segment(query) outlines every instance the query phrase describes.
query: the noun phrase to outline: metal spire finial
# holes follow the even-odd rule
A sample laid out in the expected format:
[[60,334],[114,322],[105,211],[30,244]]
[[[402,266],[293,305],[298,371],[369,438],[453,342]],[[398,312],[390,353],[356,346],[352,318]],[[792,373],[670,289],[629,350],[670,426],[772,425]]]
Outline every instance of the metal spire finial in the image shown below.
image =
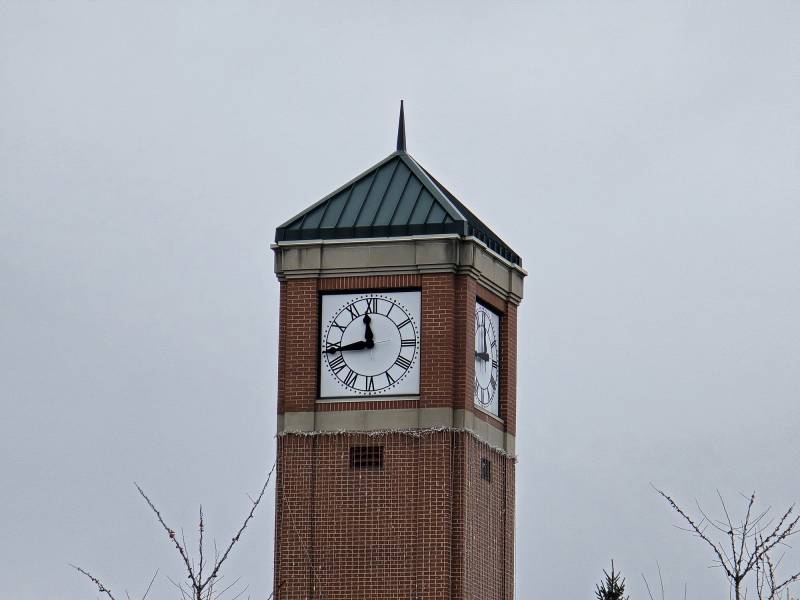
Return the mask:
[[400,112],[399,119],[398,129],[397,144],[397,151],[406,151],[406,141],[405,128],[404,115],[403,100],[401,100]]

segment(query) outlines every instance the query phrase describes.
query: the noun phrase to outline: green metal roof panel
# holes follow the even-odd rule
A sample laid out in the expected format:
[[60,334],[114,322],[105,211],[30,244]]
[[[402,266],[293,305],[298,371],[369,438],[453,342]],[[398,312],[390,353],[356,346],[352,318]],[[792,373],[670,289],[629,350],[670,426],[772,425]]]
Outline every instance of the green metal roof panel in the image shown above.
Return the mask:
[[381,205],[385,200],[387,190],[397,169],[399,161],[392,161],[385,164],[377,171],[371,187],[362,206],[355,224],[358,227],[368,227],[374,224],[375,217]]
[[385,198],[375,216],[374,221],[375,225],[386,225],[391,223],[405,188],[411,177],[411,171],[401,162],[399,162],[396,169],[391,182],[386,192]]
[[296,240],[364,238],[454,233],[474,236],[512,263],[521,264],[520,257],[408,154],[403,150],[399,150],[276,229],[276,242]]
[[327,205],[322,206],[318,207],[306,215],[302,223],[301,227],[305,229],[314,229],[318,227],[321,220],[324,212]]
[[432,223],[443,223],[446,216],[447,216],[443,208],[439,204],[434,204],[431,208],[431,210],[425,222]]
[[320,228],[331,228],[335,227],[341,216],[350,193],[350,189],[338,193],[327,202],[324,216],[320,224]]
[[412,212],[423,189],[422,183],[409,172],[409,177],[407,183],[389,225],[398,225],[408,223]]
[[426,223],[427,217],[434,202],[434,198],[427,190],[423,188],[408,221],[409,224],[416,224],[418,225]]
[[335,227],[347,228],[354,225],[359,213],[370,190],[375,175],[374,173],[370,176],[365,178],[353,185],[346,204],[338,221]]

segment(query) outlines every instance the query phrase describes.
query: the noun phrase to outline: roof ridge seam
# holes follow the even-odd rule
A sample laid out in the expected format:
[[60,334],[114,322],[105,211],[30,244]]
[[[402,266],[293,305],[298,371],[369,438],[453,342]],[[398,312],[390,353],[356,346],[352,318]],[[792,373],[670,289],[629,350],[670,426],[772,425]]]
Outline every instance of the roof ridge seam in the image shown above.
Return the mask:
[[[499,246],[504,246],[507,252],[510,257],[516,257],[521,262],[518,255],[487,225],[470,209],[421,165],[419,166],[440,190],[455,204],[459,211],[466,211],[465,217],[472,235],[477,232],[486,237],[487,241]],[[473,218],[475,223],[471,222]]]
[[[464,214],[446,197],[425,170],[411,155],[406,152],[404,156],[408,158],[413,169],[417,169],[419,172],[415,174],[422,182],[425,187],[436,201],[443,205],[445,212],[450,213],[455,213],[459,220],[466,223],[468,220]],[[428,185],[425,184],[427,180]]]

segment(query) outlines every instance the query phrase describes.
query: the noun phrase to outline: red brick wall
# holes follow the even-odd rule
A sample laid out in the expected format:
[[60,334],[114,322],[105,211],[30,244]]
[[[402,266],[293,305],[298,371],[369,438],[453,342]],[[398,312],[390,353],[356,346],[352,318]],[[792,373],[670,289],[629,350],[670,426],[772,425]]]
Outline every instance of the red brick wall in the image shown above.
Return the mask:
[[475,280],[469,277],[462,276],[457,278],[456,292],[455,332],[456,336],[453,345],[453,356],[457,357],[454,367],[454,381],[453,388],[454,392],[453,407],[472,410],[474,405],[474,382],[475,342],[474,319],[477,284]]
[[[323,599],[330,600],[358,599],[363,600],[436,599],[511,600],[513,593],[513,516],[508,511],[513,503],[513,462],[467,433],[446,431],[412,435],[407,433],[304,435],[289,434],[279,437],[276,519],[276,559],[275,586],[277,600]],[[349,448],[354,445],[379,445],[384,447],[384,469],[350,469]],[[481,457],[492,461],[492,481],[484,481],[479,474]]]
[[[464,521],[464,541],[466,549],[464,562],[465,580],[464,599],[477,600],[496,599],[509,600],[513,598],[513,562],[514,460],[495,451],[484,443],[468,434],[465,438],[466,452],[466,469],[464,491],[465,516]],[[481,479],[481,459],[489,459],[491,466],[491,482]]]
[[278,407],[278,414],[293,411],[309,411],[314,409],[314,402],[317,395],[317,379],[319,338],[318,329],[319,298],[316,279],[298,279],[281,282],[280,301],[280,317]]
[[501,353],[503,366],[500,380],[505,384],[501,390],[501,418],[505,420],[506,432],[516,436],[517,395],[517,306],[508,302],[501,327],[501,342],[502,346]]
[[377,410],[396,409],[417,408],[419,402],[414,399],[384,399],[380,400],[363,400],[353,401],[349,400],[319,403],[316,408],[316,412],[332,412],[358,410]]
[[287,436],[278,438],[276,479],[276,507],[274,565],[274,595],[276,599],[301,598],[313,598],[311,573],[313,566],[312,551],[314,546],[313,531],[313,494],[312,459],[317,438],[309,436]]
[[456,322],[454,318],[456,298],[455,294],[456,278],[455,274],[427,274],[421,276],[422,292],[421,335],[420,403],[420,407],[444,407],[453,405],[453,383],[454,363],[458,360],[453,351]]
[[[286,435],[279,437],[276,509],[275,582],[277,599],[454,599],[507,600],[513,598],[513,546],[514,462],[465,432],[427,432],[419,436],[401,434]],[[294,279],[281,281],[280,298],[278,412],[364,410],[423,407],[454,407],[473,411],[476,416],[514,434],[516,370],[516,309],[466,275],[436,274]],[[316,403],[318,392],[319,339],[318,324],[319,300],[321,292],[420,288],[422,298],[420,400],[368,400]],[[501,421],[473,408],[475,298],[501,312]],[[385,469],[379,472],[350,471],[349,445],[382,444],[385,448]],[[480,458],[492,460],[492,483],[480,480]]]

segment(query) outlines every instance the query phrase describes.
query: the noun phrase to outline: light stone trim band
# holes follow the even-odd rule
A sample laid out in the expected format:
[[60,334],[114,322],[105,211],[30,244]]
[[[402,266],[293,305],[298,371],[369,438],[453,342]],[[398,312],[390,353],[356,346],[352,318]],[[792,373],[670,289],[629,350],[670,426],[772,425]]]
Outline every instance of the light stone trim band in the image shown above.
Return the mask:
[[319,412],[313,411],[295,411],[278,415],[278,434],[321,432],[354,432],[419,430],[440,428],[466,430],[493,447],[503,450],[511,455],[515,455],[515,437],[493,424],[477,418],[472,412],[462,409],[440,408],[409,408],[405,409],[363,410]]
[[434,427],[436,428],[401,430],[383,430],[361,431],[319,431],[297,432],[287,432],[279,433],[277,437],[292,436],[304,437],[323,436],[338,436],[365,435],[369,437],[376,437],[397,434],[420,438],[426,435],[442,432],[464,433],[471,436],[500,454],[511,459],[516,463],[517,457],[512,453],[508,452],[502,448],[490,444],[478,436],[473,432],[463,428],[443,427]]
[[296,278],[410,274],[448,272],[469,274],[490,290],[514,304],[519,304],[523,296],[523,279],[528,273],[518,265],[513,264],[490,249],[482,242],[473,237],[462,237],[456,234],[436,236],[414,236],[398,238],[374,238],[339,240],[318,240],[283,242],[271,246],[275,254],[275,273],[280,280]]

